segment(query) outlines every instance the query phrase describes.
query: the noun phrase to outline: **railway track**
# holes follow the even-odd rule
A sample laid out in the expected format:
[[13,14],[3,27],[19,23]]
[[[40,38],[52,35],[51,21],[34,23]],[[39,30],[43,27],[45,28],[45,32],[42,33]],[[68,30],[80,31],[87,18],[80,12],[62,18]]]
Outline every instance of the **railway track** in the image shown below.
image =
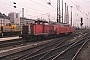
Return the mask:
[[[55,38],[58,40],[53,40],[50,42],[45,43],[40,45],[35,44],[33,45],[37,45],[31,48],[29,47],[30,48],[22,51],[19,51],[19,52],[8,55],[1,57],[0,59],[4,60],[8,59],[9,60],[25,60],[23,59],[27,60],[25,59],[33,60],[43,60],[43,58],[46,54],[55,49],[55,50],[60,48],[62,52],[62,49],[65,49],[61,47],[65,46],[63,47],[71,45],[72,44],[76,42],[74,41],[68,44],[65,43],[66,40],[70,40],[71,39],[77,35],[79,34],[74,35],[76,34],[72,34],[72,36],[71,34],[69,38],[69,35],[67,38],[63,37],[58,39],[59,38]],[[84,33],[83,38],[85,35]],[[55,51],[58,52],[58,51],[59,50]],[[47,59],[49,58],[44,58]],[[60,40],[61,38],[61,42]],[[66,48],[67,48],[68,47],[66,47]],[[34,58],[35,59],[33,59],[33,58]]]
[[14,39],[5,41],[1,41],[0,44],[0,50],[7,49],[5,48],[12,46],[10,47],[15,47],[21,45],[19,46],[23,46],[29,44],[34,44],[39,42],[40,41],[32,42],[24,42],[26,41],[21,39],[23,38],[18,38],[20,39]]
[[62,45],[63,42],[64,44],[65,40],[64,41],[62,37],[62,40],[59,41],[59,40],[52,43],[50,43],[42,47],[39,47],[41,48],[32,52],[34,53],[29,53],[26,55],[16,58],[15,60],[17,60],[21,59],[21,60],[28,57],[28,56],[32,56],[36,55],[40,53],[42,53],[46,51],[50,51],[49,50],[59,46]]
[[58,47],[46,52],[44,52],[40,54],[29,57],[26,58],[26,60],[74,60],[78,53],[81,49],[87,42],[90,38],[90,36],[80,39],[80,41],[74,42],[60,47]]
[[55,56],[53,56],[46,59],[48,60],[74,60],[81,48],[85,45],[88,40],[88,38],[85,42],[85,40],[79,41],[78,42],[71,45],[61,52]]
[[[20,60],[22,60],[26,58],[29,56],[30,57],[30,56],[38,55],[39,54],[50,50],[49,47],[52,47],[53,46],[53,48],[52,49],[56,48],[56,47],[62,46],[65,41],[72,38],[72,36],[71,37],[68,36],[66,39],[62,39],[62,42],[60,41],[60,42],[58,42],[59,43],[53,44],[51,46],[46,46],[46,47],[42,48],[35,52],[33,52],[33,54],[28,54],[29,55],[23,56],[23,57],[19,58]],[[44,49],[44,51],[41,50]],[[18,60],[17,58],[16,60]],[[47,49],[48,48],[48,49]]]
[[[14,48],[16,44],[17,45],[23,44],[24,46],[25,42],[24,44],[25,41],[21,39],[13,39],[13,40],[1,41],[0,44],[0,48],[2,48],[10,46],[14,46]],[[76,35],[78,35],[77,33]],[[75,35],[74,34],[74,36],[75,36]]]
[[[52,42],[49,42],[38,46],[38,45],[29,49],[24,51],[22,51],[19,54],[22,55],[21,53],[23,52],[23,53],[28,54],[28,51],[30,54],[35,54],[33,53],[33,50],[34,52],[39,52],[40,51],[40,49],[46,48],[45,47],[49,46],[49,45],[55,44],[56,41],[54,40]],[[17,57],[16,58],[14,57],[14,59],[18,59],[19,58],[22,57],[20,56],[20,57],[18,56],[18,58]],[[8,59],[11,59],[11,57],[9,58]],[[53,46],[51,47],[52,48]],[[57,40],[58,41],[58,40]],[[38,49],[38,50],[37,50]],[[26,52],[27,52],[27,53]],[[17,54],[18,54],[18,53]],[[12,56],[12,55],[11,55]],[[23,56],[24,56],[24,55]],[[3,57],[4,58],[4,57]],[[7,59],[7,58],[6,59]],[[13,58],[12,59],[13,59]]]
[[[54,48],[54,47],[59,46],[61,46],[59,45],[63,43],[67,40],[63,38],[66,38],[64,37],[60,38],[55,38],[58,40],[53,40],[50,42],[43,44],[39,46],[36,46],[32,48],[28,49],[24,51],[22,51],[19,53],[20,52],[13,54],[12,53],[9,57],[9,58],[6,57],[8,56],[3,57],[2,60],[3,58],[6,59],[4,58],[8,59],[16,59],[17,60],[18,59],[22,59],[23,56],[25,56],[24,58],[28,56],[28,54],[31,55],[31,56],[36,54],[41,53],[45,51],[47,51]],[[70,36],[66,37],[69,39],[73,37],[74,36],[77,36],[75,35],[71,35],[72,37],[68,37]],[[14,56],[14,57],[11,56],[15,55]],[[21,54],[22,56],[20,56]],[[25,52],[25,53],[24,54],[24,52]],[[23,54],[22,55],[22,53],[23,53]],[[29,54],[29,53],[30,53],[31,54]],[[20,55],[17,55],[18,54]],[[16,57],[15,58],[15,56],[16,56]]]
[[[13,54],[0,58],[2,59],[6,59],[11,60],[9,59],[14,60],[20,60],[21,59],[22,60],[28,58],[26,57],[31,57],[35,55],[42,54],[40,53],[46,52],[55,48],[63,45],[65,41],[71,39],[77,35],[76,33],[76,35],[72,34],[72,36],[71,34],[69,38],[69,36],[65,38],[65,37],[60,38],[56,40],[51,41],[51,43],[49,42],[45,44],[39,45],[41,46],[36,46],[32,48],[26,50]],[[60,42],[60,40],[61,40],[61,41]],[[8,57],[8,58],[7,59],[7,57]]]
[[0,50],[3,49],[4,49],[11,46],[14,47],[17,45],[20,45],[24,43],[24,41],[20,39],[15,39],[13,40],[0,42]]

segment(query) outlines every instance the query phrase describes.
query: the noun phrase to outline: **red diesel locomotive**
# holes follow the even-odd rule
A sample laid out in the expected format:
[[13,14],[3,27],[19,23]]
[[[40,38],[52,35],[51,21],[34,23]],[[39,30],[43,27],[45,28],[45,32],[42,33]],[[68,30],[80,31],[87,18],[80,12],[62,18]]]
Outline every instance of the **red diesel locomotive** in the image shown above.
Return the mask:
[[39,21],[41,20],[35,21],[35,24],[23,25],[22,28],[20,37],[24,38],[26,40],[31,40],[29,41],[41,39],[42,38],[48,38],[61,35],[62,34],[67,34],[72,33],[73,29],[69,24],[65,24],[57,23],[51,24],[45,21],[41,21]]

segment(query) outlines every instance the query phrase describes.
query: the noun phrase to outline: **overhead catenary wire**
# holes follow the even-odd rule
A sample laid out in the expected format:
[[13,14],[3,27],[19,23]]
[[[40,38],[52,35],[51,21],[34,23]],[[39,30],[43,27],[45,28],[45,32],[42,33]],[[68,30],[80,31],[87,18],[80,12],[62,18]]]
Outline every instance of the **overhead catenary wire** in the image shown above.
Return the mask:
[[[29,10],[34,10],[34,11],[43,12],[43,13],[48,13],[48,12],[44,12],[44,11],[37,10],[29,7],[27,7]],[[7,6],[8,5],[8,7],[7,7],[8,8],[8,7],[13,7],[11,5],[8,5],[8,4],[4,4],[5,5]],[[18,6],[18,9],[22,7]],[[3,4],[3,3],[2,3]]]
[[[83,15],[85,15],[85,16],[83,16],[84,17],[84,19],[87,19],[89,21],[89,19],[87,17],[89,17],[89,14],[85,13],[85,10],[83,10],[83,8],[80,5],[74,3],[74,2],[70,0],[75,5],[75,7],[73,6],[73,8],[74,8],[79,11],[80,13],[82,13]],[[77,17],[82,18],[80,16]],[[79,8],[77,9],[77,8]],[[87,16],[85,17],[85,16]],[[85,22],[84,22],[85,23]]]
[[51,10],[55,11],[55,8],[54,10],[48,7],[46,7],[46,6],[39,3],[35,1],[31,0],[29,0],[39,5],[47,8]]
[[[77,10],[77,8],[73,6],[73,8],[80,12],[81,13],[85,15],[84,13],[79,10]],[[72,6],[67,3],[67,4],[69,7]]]
[[51,1],[51,0],[48,1],[50,2],[48,2],[45,0],[47,4],[51,6],[55,9],[56,8],[52,5],[53,3]]
[[[40,17],[43,16],[47,16],[48,14],[49,13],[38,14],[36,15],[37,11],[35,14],[31,14],[25,13],[25,14],[33,16],[40,16]],[[55,17],[52,15],[51,15],[51,16]]]
[[[48,12],[43,11],[32,8],[28,7],[26,7],[30,9],[28,10],[34,10],[39,12],[48,13]],[[52,9],[49,10],[54,11]],[[34,2],[35,2],[35,1],[34,0]],[[36,1],[36,3],[37,3],[37,2]],[[39,3],[38,2],[38,4],[39,4]],[[44,6],[44,5],[43,4],[43,6]]]
[[84,11],[83,12],[78,8],[80,8],[83,10],[82,7],[80,7],[80,4],[79,7],[76,5],[78,4],[76,4],[71,0],[70,0],[76,7],[78,11],[82,12],[81,13],[86,15],[87,16],[88,16]]
[[[89,4],[90,4],[90,1],[88,0],[82,0],[85,1]],[[89,16],[89,11],[88,14]]]
[[[9,6],[6,8],[5,9],[8,9],[8,7],[14,7],[10,5],[5,4],[6,6]],[[38,11],[34,9],[30,9],[30,10],[34,10],[37,11],[40,14],[39,12],[42,12],[42,11],[39,11],[39,10]],[[46,13],[46,12],[43,12],[43,13]],[[18,7],[19,8],[19,6]],[[3,8],[4,9],[4,8]],[[36,13],[36,12],[35,12]]]
[[[38,18],[43,19],[47,21],[48,21],[48,16],[44,17],[44,16],[48,14],[38,15],[34,16],[36,15],[33,16],[28,14],[25,15],[30,16],[29,18],[32,19],[37,19]],[[53,16],[50,16],[52,21],[55,21],[57,19]],[[41,16],[41,17],[40,18],[40,16]]]
[[[30,12],[27,12],[29,13],[25,15],[28,16],[26,15],[30,16],[34,16],[35,18],[36,12],[37,13],[41,15],[37,15],[36,18],[38,16],[42,16],[43,13],[48,13],[52,15],[52,14],[53,13],[47,12],[46,12],[38,10],[38,11],[34,9],[29,9],[27,10],[32,10],[34,14],[35,13],[34,15],[29,15]],[[6,6],[12,7],[14,6],[8,5]],[[20,5],[19,7],[18,5],[18,9],[21,9]],[[54,17],[55,17],[55,16],[52,16]],[[56,14],[53,14],[54,15]],[[54,20],[54,19],[53,18],[53,20]]]
[[[51,12],[45,12],[37,10],[29,9],[25,9],[27,10],[35,12],[42,14],[44,13],[48,13],[51,14],[49,13]],[[50,13],[52,14],[54,14],[54,13]],[[40,12],[38,12],[38,11],[39,11]]]

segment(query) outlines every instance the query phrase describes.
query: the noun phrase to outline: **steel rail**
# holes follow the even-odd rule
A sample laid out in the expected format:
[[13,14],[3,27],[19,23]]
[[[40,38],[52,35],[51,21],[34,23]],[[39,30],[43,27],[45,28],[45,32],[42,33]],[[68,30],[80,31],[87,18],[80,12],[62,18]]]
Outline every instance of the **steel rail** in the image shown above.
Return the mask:
[[[16,59],[14,60],[20,59],[21,60],[27,58],[28,56],[32,56],[40,53],[41,52],[42,54],[43,50],[45,50],[47,48],[49,49],[48,50],[53,48],[63,43],[64,42],[66,41],[64,40],[65,41],[62,40],[63,38],[60,40],[58,40],[54,42],[51,42],[51,43],[44,46],[39,49],[38,48],[35,52],[29,53],[26,55],[19,57]],[[58,44],[55,46],[53,45]],[[51,48],[48,48],[49,46]]]
[[78,48],[78,50],[74,56],[71,60],[75,60],[75,59],[83,47],[90,39],[87,39],[82,45],[80,48],[79,50]]
[[[35,51],[35,52],[29,54],[29,52],[25,57],[25,55],[19,58],[22,58],[19,60],[22,60],[28,57],[28,56],[32,56],[37,55],[42,53],[45,52],[44,50],[43,52],[42,52],[43,48],[45,50],[46,47],[46,49],[48,48],[48,50],[46,50],[47,52],[49,49],[48,47],[51,47],[48,45],[44,47]],[[65,40],[71,39],[69,38],[72,38],[68,36],[67,39],[64,40],[64,41],[60,42],[62,41],[60,41],[51,45],[51,46],[57,44],[55,47],[52,48],[55,48],[59,46],[64,42],[65,42]],[[16,60],[17,60],[17,59],[16,58]],[[40,52],[41,52],[41,53],[40,53]]]
[[[63,55],[64,53],[70,49],[73,48],[76,43],[75,43],[68,47],[67,49],[64,50],[65,50],[59,53],[59,54],[52,58],[49,59],[56,60],[60,56]],[[86,37],[84,39],[78,42],[78,46],[79,44],[82,44],[81,46],[84,44],[84,42],[87,42],[87,39],[90,38],[90,36]],[[86,40],[86,41],[85,40]],[[80,43],[79,42],[80,42]],[[83,44],[82,44],[83,43]],[[77,46],[77,45],[76,46]]]

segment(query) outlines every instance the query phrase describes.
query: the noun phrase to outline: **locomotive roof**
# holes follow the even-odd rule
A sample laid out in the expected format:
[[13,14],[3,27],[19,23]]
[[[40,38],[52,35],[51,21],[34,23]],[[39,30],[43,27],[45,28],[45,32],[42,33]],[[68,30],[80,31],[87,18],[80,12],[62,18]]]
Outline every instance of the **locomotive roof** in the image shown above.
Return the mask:
[[35,23],[39,22],[48,23],[47,21],[46,21],[39,20],[35,21]]
[[70,26],[70,24],[64,23],[56,23],[62,26]]

